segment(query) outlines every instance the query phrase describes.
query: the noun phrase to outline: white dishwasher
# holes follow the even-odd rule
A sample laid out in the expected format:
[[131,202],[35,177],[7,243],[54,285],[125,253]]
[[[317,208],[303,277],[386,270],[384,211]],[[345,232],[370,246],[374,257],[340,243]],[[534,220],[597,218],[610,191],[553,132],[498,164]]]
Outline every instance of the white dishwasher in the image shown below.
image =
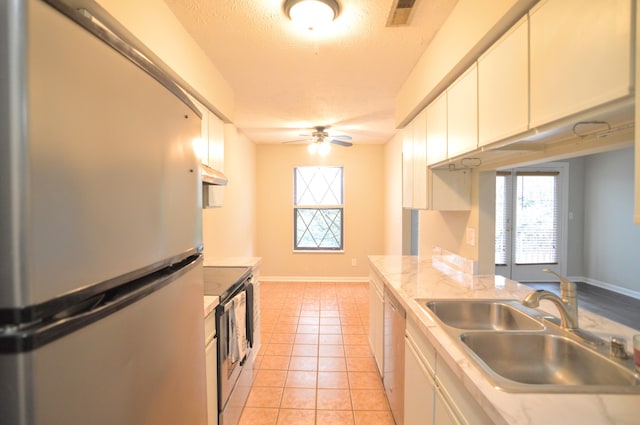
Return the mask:
[[403,425],[404,409],[404,343],[405,335],[406,313],[400,304],[392,294],[385,287],[384,302],[384,333],[383,384],[396,425]]
[[215,309],[206,316],[204,325],[206,350],[205,358],[206,366],[206,381],[208,425],[218,425],[218,421],[217,372],[217,343],[216,326]]

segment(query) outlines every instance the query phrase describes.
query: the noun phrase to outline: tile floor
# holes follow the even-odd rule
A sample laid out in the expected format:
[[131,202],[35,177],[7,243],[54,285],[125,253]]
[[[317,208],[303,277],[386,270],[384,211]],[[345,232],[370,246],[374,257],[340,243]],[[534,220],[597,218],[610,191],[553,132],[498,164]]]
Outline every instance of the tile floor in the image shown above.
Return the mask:
[[261,316],[262,346],[257,358],[254,382],[240,420],[240,425],[394,425],[393,419],[383,390],[383,386],[368,344],[368,285],[364,283],[284,283],[266,282],[261,284]]

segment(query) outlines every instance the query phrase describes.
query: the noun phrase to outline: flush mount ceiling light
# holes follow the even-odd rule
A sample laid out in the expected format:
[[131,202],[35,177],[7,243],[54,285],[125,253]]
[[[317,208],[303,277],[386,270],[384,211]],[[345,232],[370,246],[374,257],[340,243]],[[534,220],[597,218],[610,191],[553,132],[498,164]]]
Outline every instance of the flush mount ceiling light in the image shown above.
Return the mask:
[[339,6],[337,0],[285,0],[283,7],[286,15],[297,25],[309,30],[314,30],[325,26],[333,21],[339,15]]

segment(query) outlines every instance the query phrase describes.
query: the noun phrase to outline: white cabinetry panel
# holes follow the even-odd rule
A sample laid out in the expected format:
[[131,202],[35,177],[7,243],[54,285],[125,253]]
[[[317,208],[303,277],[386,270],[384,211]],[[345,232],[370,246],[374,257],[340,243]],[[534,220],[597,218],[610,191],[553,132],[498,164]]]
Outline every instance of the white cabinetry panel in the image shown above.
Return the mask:
[[464,153],[469,152],[477,148],[478,142],[478,92],[477,65],[474,64],[457,80],[447,89],[447,157],[451,158]]
[[529,94],[528,21],[526,15],[488,51],[478,59],[478,113],[479,147],[528,130]]
[[431,165],[446,159],[447,157],[447,96],[445,92],[426,107],[427,131],[427,164]]
[[531,111],[530,127],[541,125],[628,95],[631,91],[631,16],[632,0],[544,0],[530,11]]

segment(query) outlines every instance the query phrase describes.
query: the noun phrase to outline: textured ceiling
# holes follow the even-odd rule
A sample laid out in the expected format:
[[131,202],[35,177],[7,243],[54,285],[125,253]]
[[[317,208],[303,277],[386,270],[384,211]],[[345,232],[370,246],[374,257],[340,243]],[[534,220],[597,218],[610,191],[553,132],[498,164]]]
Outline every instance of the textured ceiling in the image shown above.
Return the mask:
[[233,89],[235,96],[234,124],[255,143],[276,143],[296,139],[309,128],[318,125],[330,125],[329,134],[349,134],[355,143],[385,143],[395,133],[394,112],[396,94],[419,58],[458,0],[417,0],[410,25],[395,27],[385,26],[394,0],[339,0],[341,7],[340,15],[324,33],[298,29],[282,12],[282,0],[165,0],[174,13],[210,58]]

